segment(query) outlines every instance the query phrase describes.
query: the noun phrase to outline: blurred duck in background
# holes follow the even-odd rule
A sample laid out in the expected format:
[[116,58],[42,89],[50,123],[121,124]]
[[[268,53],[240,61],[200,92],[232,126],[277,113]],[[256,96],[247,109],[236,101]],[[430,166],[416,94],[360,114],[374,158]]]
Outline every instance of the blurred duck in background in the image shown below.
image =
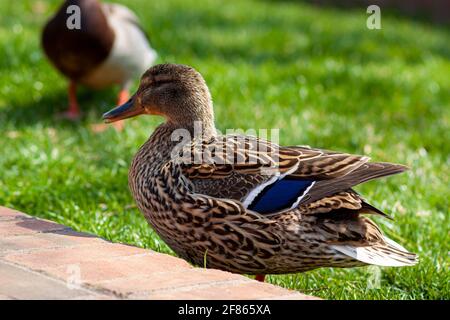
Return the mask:
[[[81,84],[94,89],[99,89],[117,84],[121,87],[118,97],[118,105],[125,103],[129,98],[129,87],[135,77],[139,76],[153,64],[157,56],[156,51],[151,48],[148,37],[140,25],[137,16],[125,6],[111,3],[101,3],[96,0],[66,0],[57,12],[46,24],[42,36],[42,46],[51,63],[64,75],[69,79],[68,94],[68,110],[62,115],[70,119],[76,119],[81,115],[76,95],[77,86]],[[124,124],[120,123],[115,127],[120,130]],[[79,24],[70,24],[78,18]],[[76,13],[80,16],[75,18]]]

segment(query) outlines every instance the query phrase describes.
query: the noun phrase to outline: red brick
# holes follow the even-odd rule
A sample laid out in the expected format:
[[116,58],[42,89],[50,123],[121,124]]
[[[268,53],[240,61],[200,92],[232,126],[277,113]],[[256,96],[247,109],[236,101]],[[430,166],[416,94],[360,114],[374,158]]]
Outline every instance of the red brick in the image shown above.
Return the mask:
[[5,220],[12,220],[22,218],[29,218],[29,216],[21,212],[8,208],[0,206],[0,221]]
[[[162,272],[175,271],[185,270],[192,267],[185,261],[169,256],[148,251],[147,253],[140,255],[135,255],[101,260],[80,262],[76,264],[80,268],[81,281],[85,283],[98,284],[104,281],[126,278],[126,281],[131,278],[143,279],[153,274],[157,274]],[[70,276],[66,265],[53,268],[44,268],[47,273],[58,278],[65,279]]]
[[95,294],[90,295],[85,295],[72,298],[68,299],[69,300],[117,300],[120,298],[113,295],[109,295],[103,294],[105,295],[99,294]]
[[288,295],[279,296],[268,298],[268,300],[320,300],[322,299],[312,296],[310,296],[302,294],[301,293],[292,291],[292,293]]
[[18,236],[14,237],[0,238],[0,255],[11,251],[30,250],[40,248],[46,248],[51,247],[53,243],[46,239],[39,238],[35,236]]
[[201,285],[209,284],[212,286],[218,283],[226,281],[247,280],[241,276],[227,272],[223,272],[216,270],[209,270],[194,268],[188,269],[169,272],[153,272],[146,276],[140,277],[131,277],[119,279],[117,280],[100,282],[99,285],[103,288],[117,292],[126,296],[132,294],[138,295],[147,292],[155,291],[159,290],[176,289]]
[[146,253],[146,250],[130,246],[118,244],[95,244],[88,246],[82,246],[70,248],[65,248],[47,249],[36,251],[29,253],[14,253],[5,255],[2,259],[22,265],[32,269],[41,270],[48,268],[71,264],[76,264],[85,261],[95,261],[108,258],[124,256],[142,253]]
[[39,233],[35,234],[5,237],[0,238],[0,255],[14,251],[31,251],[39,249],[48,249],[53,248],[74,246],[83,245],[91,245],[95,243],[108,243],[107,241],[88,234],[80,233],[66,229],[62,231],[55,231],[48,233]]
[[108,241],[87,233],[78,232],[71,229],[65,229],[63,230],[55,231],[48,233],[35,235],[35,237],[45,238],[50,241],[56,246],[67,246],[82,245],[105,244],[113,244]]
[[86,290],[82,289],[70,289],[63,283],[36,273],[28,271],[13,265],[6,264],[0,261],[0,293],[7,297],[15,299],[66,299],[85,296],[84,295],[94,294]]
[[[271,285],[257,282],[242,276],[217,270],[208,270],[193,267],[183,260],[167,255],[126,245],[111,243],[91,235],[74,231],[61,225],[49,221],[33,218],[16,211],[0,207],[0,299],[115,299],[122,298],[145,299],[308,299],[312,297]],[[79,275],[78,285],[74,290],[67,284]]]
[[40,232],[47,232],[59,230],[63,230],[65,227],[61,225],[51,222],[43,220],[33,219],[20,219],[22,220],[4,221],[0,221],[0,237],[6,237],[10,236],[19,235],[32,234]]
[[232,283],[232,282],[224,284],[190,288],[186,290],[181,289],[168,291],[157,291],[144,294],[138,294],[130,296],[130,298],[141,299],[152,299],[171,300],[176,299],[199,300],[212,299],[210,300],[253,299],[268,299],[281,296],[286,295],[290,292],[294,292],[266,283],[259,283],[249,279],[248,281]]

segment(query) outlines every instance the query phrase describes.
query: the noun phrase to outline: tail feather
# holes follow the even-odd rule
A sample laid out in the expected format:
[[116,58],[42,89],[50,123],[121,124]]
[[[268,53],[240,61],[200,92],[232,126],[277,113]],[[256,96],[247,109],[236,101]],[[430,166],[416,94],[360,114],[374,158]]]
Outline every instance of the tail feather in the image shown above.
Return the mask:
[[388,219],[393,220],[393,218],[377,208],[364,201],[363,200],[361,204],[362,206],[360,211],[359,211],[360,213],[373,214],[379,215],[383,217]]
[[385,243],[381,243],[370,246],[365,246],[359,247],[348,245],[333,245],[332,247],[336,250],[359,261],[373,265],[398,267],[407,266],[412,266],[418,263],[418,257],[416,254],[408,252],[405,248],[387,237],[384,237]]

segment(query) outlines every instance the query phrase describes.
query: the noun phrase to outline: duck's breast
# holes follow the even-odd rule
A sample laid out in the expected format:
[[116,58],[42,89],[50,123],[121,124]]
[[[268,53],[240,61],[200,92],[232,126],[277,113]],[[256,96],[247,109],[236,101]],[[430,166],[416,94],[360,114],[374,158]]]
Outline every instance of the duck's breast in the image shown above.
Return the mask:
[[98,88],[105,87],[114,84],[118,84],[125,88],[131,83],[134,78],[138,77],[150,67],[156,59],[157,55],[155,50],[151,48],[150,44],[145,34],[139,24],[136,16],[127,8],[121,5],[115,4],[103,4],[103,9],[110,25],[115,35],[115,40],[113,46],[107,59],[92,72],[82,79],[82,83],[91,87]]

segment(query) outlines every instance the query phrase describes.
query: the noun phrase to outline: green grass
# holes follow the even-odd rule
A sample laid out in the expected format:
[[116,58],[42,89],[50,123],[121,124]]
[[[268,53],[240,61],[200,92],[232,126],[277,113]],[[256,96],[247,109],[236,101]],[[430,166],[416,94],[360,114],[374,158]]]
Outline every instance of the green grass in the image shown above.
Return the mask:
[[[370,182],[358,188],[370,202],[393,216],[395,221],[376,219],[386,234],[419,255],[421,260],[417,266],[406,268],[323,269],[303,274],[269,277],[270,282],[328,299],[449,299],[449,184],[450,34],[448,29],[411,21],[405,18],[382,17],[383,30],[373,31],[367,30],[365,8],[351,10],[321,9],[298,2],[252,1],[202,1],[201,5],[197,0],[145,1],[121,1],[136,10],[160,55],[160,62],[175,62],[193,65],[205,76],[214,97],[217,125],[222,130],[229,128],[281,128],[280,139],[282,144],[303,144],[371,156],[374,160],[404,163],[413,168],[408,173],[385,180]],[[135,206],[127,187],[127,172],[131,157],[162,119],[145,117],[129,121],[123,134],[110,130],[99,135],[90,132],[89,125],[101,121],[101,114],[114,105],[117,89],[96,92],[81,90],[79,97],[86,116],[78,123],[59,120],[53,116],[66,107],[66,82],[48,63],[39,47],[40,28],[60,1],[31,1],[0,1],[0,42],[0,204],[11,207],[116,241],[128,243],[173,254],[150,228]],[[373,289],[367,284],[378,275],[380,284]]]

